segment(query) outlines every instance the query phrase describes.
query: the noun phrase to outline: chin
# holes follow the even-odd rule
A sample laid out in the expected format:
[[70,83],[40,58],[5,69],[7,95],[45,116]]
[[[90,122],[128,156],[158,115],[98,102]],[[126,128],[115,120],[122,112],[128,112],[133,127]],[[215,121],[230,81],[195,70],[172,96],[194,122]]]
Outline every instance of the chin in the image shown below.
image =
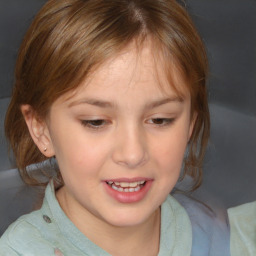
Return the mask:
[[115,212],[117,213],[111,212],[113,213],[109,216],[110,218],[104,220],[106,221],[113,226],[120,227],[131,227],[140,225],[148,221],[156,212],[156,210],[153,210],[148,213],[145,212],[145,209],[140,210],[138,209],[134,209],[131,211],[127,210],[121,211]]

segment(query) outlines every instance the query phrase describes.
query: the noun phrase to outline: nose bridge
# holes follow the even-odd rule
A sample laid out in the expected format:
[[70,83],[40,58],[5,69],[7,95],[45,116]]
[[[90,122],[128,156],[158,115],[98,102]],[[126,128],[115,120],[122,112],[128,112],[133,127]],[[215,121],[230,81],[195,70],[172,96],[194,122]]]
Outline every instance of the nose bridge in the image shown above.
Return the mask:
[[139,127],[141,126],[133,123],[128,125],[120,126],[117,133],[114,151],[113,154],[113,158],[116,163],[126,166],[129,168],[135,168],[145,163],[148,158],[148,152],[145,133],[144,132],[143,127]]

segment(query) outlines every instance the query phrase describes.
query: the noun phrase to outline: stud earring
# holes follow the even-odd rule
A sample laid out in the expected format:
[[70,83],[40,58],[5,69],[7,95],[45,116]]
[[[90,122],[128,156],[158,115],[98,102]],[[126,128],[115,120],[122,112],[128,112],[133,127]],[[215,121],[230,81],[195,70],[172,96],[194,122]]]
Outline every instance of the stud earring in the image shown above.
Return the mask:
[[44,149],[44,152],[48,151],[47,150],[46,146]]

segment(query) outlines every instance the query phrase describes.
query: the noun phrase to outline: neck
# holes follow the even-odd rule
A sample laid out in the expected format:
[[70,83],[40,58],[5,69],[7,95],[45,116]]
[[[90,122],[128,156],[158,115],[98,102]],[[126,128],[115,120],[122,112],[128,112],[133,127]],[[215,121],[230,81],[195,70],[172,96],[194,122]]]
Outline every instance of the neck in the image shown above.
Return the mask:
[[139,256],[143,255],[152,256],[156,256],[159,250],[160,232],[160,210],[157,210],[150,218],[147,222],[141,224],[134,227],[117,227],[111,226],[106,229],[104,233],[101,232],[95,235],[98,237],[102,237],[98,243],[99,246],[112,255],[117,256]]
[[78,229],[89,239],[104,250],[114,256],[142,256],[140,255],[154,256],[158,255],[160,240],[160,227],[161,217],[160,208],[155,211],[146,221],[138,225],[134,226],[120,227],[111,225],[92,215],[89,217],[95,219],[92,221],[87,221],[89,215],[85,216],[78,215],[70,210],[73,207],[70,207],[69,202],[65,196],[65,193],[60,189],[57,194],[58,200],[64,212]]

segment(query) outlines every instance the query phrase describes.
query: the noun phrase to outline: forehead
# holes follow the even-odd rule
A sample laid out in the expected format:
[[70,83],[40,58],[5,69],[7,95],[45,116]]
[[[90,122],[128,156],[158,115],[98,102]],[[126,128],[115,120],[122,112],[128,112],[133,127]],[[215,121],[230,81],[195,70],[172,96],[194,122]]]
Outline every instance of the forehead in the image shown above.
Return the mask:
[[179,96],[181,99],[188,96],[187,86],[183,77],[173,59],[166,59],[160,51],[157,51],[151,41],[146,41],[140,48],[133,42],[115,56],[107,60],[92,72],[84,80],[78,87],[78,88],[67,95],[66,99],[76,97],[79,95],[89,93],[96,94],[100,91],[112,93],[111,97],[114,99],[117,92],[126,94],[130,91],[143,91],[145,95],[159,94],[160,95],[166,94],[169,96]]

